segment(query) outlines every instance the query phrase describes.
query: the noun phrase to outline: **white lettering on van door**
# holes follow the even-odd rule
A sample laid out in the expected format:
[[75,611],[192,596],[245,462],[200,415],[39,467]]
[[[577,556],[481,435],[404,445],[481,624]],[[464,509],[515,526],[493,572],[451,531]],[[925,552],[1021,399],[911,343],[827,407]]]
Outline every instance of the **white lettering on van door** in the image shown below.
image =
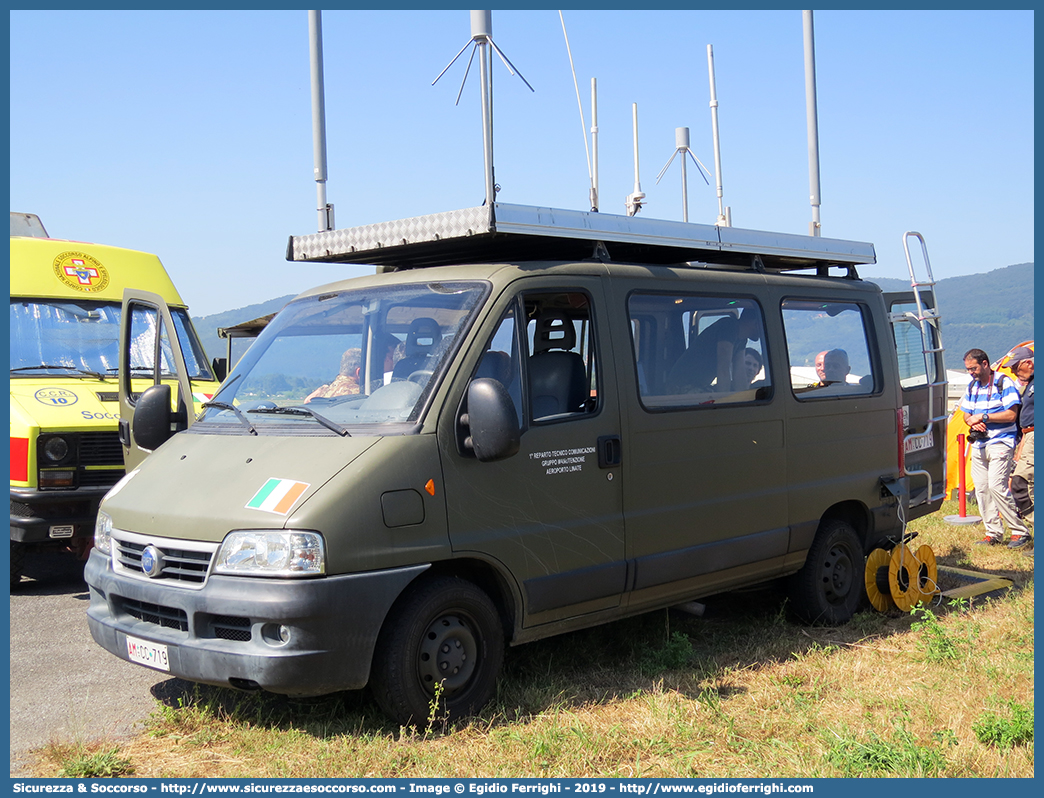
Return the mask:
[[596,452],[595,447],[578,448],[529,453],[529,459],[539,461],[541,467],[545,469],[545,474],[550,475],[582,471],[583,467],[586,462],[586,456]]

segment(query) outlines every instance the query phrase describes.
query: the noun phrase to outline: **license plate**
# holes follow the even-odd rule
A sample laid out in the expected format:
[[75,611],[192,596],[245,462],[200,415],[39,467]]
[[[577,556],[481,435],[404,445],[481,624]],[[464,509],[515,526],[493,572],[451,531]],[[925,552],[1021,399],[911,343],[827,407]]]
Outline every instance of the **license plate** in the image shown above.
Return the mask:
[[917,438],[907,438],[904,443],[904,449],[907,454],[932,448],[934,447],[934,431],[931,431],[927,437]]
[[49,529],[49,536],[52,538],[72,538],[74,531],[73,525],[61,525],[59,526],[51,526]]
[[167,646],[153,643],[127,636],[126,641],[128,656],[130,661],[159,670],[169,671],[169,666]]

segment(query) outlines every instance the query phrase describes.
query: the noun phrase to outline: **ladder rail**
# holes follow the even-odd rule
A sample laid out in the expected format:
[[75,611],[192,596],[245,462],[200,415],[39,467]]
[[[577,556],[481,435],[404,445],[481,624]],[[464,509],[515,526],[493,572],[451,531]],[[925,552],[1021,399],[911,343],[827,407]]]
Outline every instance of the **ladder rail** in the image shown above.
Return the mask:
[[[943,424],[940,430],[942,446],[942,456],[945,470],[947,442],[945,423],[948,417],[946,413],[935,415],[936,389],[941,389],[944,397],[947,384],[943,368],[943,379],[939,380],[938,370],[935,366],[935,356],[944,352],[940,322],[942,317],[939,312],[934,289],[936,283],[932,271],[926,243],[922,235],[915,231],[907,231],[903,236],[903,245],[917,312],[915,317],[912,313],[901,314],[902,319],[916,324],[920,331],[926,376],[936,371],[936,379],[928,381],[928,419],[925,431],[905,436],[904,446],[912,442],[911,451],[918,451],[918,440],[930,440],[937,424]],[[911,477],[922,477],[927,481],[926,502],[944,498],[945,488],[940,495],[933,495],[933,481],[930,473],[924,469],[905,470],[905,475]],[[919,280],[910,251],[910,241],[914,237],[920,244],[927,280]],[[930,308],[925,301],[926,297],[930,298]]]

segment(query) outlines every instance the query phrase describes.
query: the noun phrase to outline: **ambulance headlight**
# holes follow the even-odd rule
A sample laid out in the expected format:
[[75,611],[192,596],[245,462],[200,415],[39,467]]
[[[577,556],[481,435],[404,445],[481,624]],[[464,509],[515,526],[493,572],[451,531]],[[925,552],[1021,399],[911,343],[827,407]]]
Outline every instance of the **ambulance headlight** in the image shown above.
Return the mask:
[[286,577],[320,575],[325,573],[325,556],[324,543],[320,534],[315,532],[268,530],[238,530],[226,536],[217,555],[214,569],[215,573],[260,576],[279,576]]
[[105,555],[111,555],[112,535],[113,524],[111,517],[102,510],[97,514],[95,529],[94,542],[95,548]]

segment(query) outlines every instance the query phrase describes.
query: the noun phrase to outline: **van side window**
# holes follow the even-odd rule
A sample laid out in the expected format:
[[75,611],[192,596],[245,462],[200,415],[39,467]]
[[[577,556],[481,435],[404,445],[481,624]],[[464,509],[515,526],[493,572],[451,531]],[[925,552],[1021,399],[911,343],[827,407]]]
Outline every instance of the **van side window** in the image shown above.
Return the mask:
[[580,291],[554,293],[527,294],[523,296],[528,354],[525,362],[529,415],[532,421],[551,421],[563,417],[594,413],[597,409],[597,371],[591,303],[587,294]]
[[793,392],[799,400],[828,397],[865,395],[874,392],[876,383],[868,342],[865,307],[855,303],[818,300],[789,299],[782,302],[782,315],[787,342],[790,379]]
[[760,308],[754,300],[729,297],[635,293],[627,300],[639,394],[646,408],[688,408],[765,400],[772,396],[772,382],[764,343],[764,323]]
[[[906,389],[925,385],[936,382],[936,367],[934,357],[926,356],[924,351],[925,347],[918,324],[902,320],[892,325],[897,354],[901,387]],[[890,309],[894,313],[904,314],[909,313],[916,317],[918,312],[916,302],[894,304]],[[928,343],[928,349],[939,347],[934,326],[928,324],[928,332],[931,339]]]

